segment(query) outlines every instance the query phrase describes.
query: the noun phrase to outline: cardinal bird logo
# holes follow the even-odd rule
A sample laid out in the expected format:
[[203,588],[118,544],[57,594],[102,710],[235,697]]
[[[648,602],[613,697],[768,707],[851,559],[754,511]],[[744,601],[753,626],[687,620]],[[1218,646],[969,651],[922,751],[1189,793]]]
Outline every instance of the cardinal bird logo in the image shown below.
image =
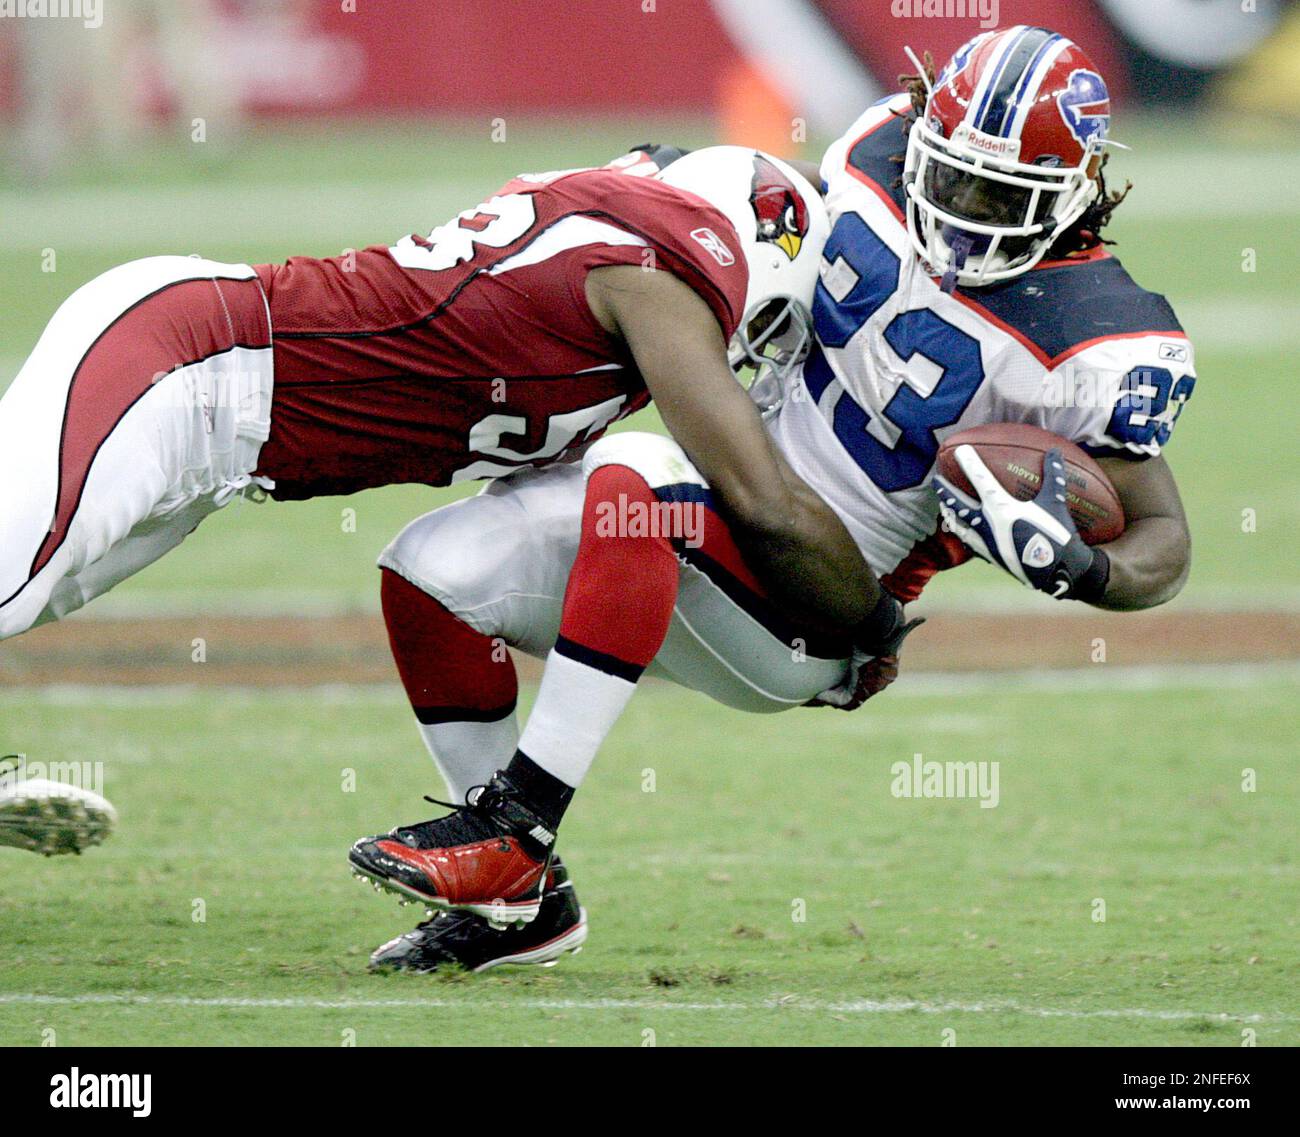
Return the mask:
[[772,162],[757,153],[754,160],[754,175],[752,183],[751,203],[758,221],[757,239],[775,243],[792,261],[797,257],[808,230],[808,209],[806,203],[790,178]]

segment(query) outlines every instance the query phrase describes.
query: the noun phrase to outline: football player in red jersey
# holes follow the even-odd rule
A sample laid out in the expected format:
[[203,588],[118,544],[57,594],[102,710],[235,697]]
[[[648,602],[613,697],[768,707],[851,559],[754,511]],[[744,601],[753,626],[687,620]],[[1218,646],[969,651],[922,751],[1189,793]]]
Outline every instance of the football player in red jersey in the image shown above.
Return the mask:
[[70,613],[174,547],[209,513],[249,490],[284,501],[402,482],[445,485],[563,460],[655,396],[665,423],[714,483],[755,564],[794,606],[833,621],[857,619],[876,582],[837,516],[785,468],[733,373],[728,353],[756,355],[779,333],[801,351],[808,341],[808,311],[828,222],[817,192],[785,164],[741,148],[718,148],[713,163],[662,180],[649,164],[523,176],[431,233],[333,258],[293,258],[283,265],[231,265],[184,257],[157,257],[122,265],[84,286],[62,304],[0,405],[0,640]]

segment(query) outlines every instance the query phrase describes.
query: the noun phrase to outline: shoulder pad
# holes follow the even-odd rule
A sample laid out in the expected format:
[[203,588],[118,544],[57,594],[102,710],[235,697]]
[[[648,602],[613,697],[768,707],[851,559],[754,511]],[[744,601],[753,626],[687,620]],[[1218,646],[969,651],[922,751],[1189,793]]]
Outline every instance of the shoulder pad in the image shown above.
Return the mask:
[[978,289],[959,289],[957,299],[1009,332],[1049,368],[1090,345],[1105,340],[1164,334],[1185,339],[1183,330],[1166,298],[1140,288],[1115,257],[1099,250],[1091,256],[1074,261],[1059,261],[1044,265],[1004,283]]

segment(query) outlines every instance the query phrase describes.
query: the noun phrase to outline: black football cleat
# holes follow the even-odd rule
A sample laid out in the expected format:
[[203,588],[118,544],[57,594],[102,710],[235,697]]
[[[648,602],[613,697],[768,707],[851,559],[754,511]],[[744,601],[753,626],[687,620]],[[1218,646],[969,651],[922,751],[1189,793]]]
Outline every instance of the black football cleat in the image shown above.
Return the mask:
[[393,829],[390,833],[358,840],[348,854],[356,876],[434,909],[465,911],[484,918],[496,929],[532,922],[538,914],[556,835],[525,802],[516,787],[499,771],[488,785],[471,789],[468,803],[439,819]]
[[369,966],[372,971],[406,971],[424,974],[458,967],[476,973],[503,965],[529,965],[554,966],[565,953],[578,953],[587,937],[586,912],[579,904],[565,867],[555,858],[536,919],[524,927],[497,931],[483,918],[464,911],[439,912],[410,931],[386,943],[372,953]]

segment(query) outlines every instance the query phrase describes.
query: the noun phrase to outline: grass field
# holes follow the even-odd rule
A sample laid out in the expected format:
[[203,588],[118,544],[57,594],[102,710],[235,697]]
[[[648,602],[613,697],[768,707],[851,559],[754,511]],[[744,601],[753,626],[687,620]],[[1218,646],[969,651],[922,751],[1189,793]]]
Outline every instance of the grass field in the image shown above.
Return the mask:
[[[0,904],[7,959],[0,977],[0,1044],[33,1044],[51,1027],[62,1044],[213,1042],[338,1044],[348,1028],[359,1045],[528,1042],[640,1044],[648,1028],[661,1044],[709,1042],[939,1044],[946,1028],[963,1044],[1240,1044],[1246,1027],[1264,1044],[1300,1043],[1294,820],[1300,808],[1285,682],[1264,680],[1246,689],[1042,694],[899,695],[862,720],[803,710],[774,720],[724,711],[660,686],[640,693],[567,820],[563,844],[593,927],[587,950],[550,971],[441,979],[363,974],[366,952],[413,921],[411,913],[349,878],[342,854],[353,837],[423,814],[430,777],[414,756],[406,708],[386,691],[316,696],[257,694],[37,697],[7,711],[6,726],[56,752],[102,755],[123,826],[112,842],[74,862],[9,853]],[[1000,804],[893,798],[889,766],[919,751],[936,760],[976,758],[1000,762]],[[1244,766],[1257,770],[1258,791],[1241,792]],[[355,792],[343,792],[345,767],[355,770]]]
[[[385,1044],[710,1042],[939,1045],[952,1029],[959,1045],[1220,1045],[1300,1043],[1300,868],[1295,665],[1225,675],[1170,670],[1133,685],[1101,676],[1075,690],[1068,675],[969,684],[926,675],[852,717],[805,710],[771,718],[740,715],[660,685],[635,698],[566,822],[562,846],[592,920],[588,949],[553,970],[435,978],[367,975],[366,954],[417,917],[350,880],[343,855],[352,838],[427,815],[420,794],[440,792],[396,685],[301,691],[75,688],[0,690],[0,748],[45,761],[104,761],[105,789],[123,814],[119,834],[82,858],[45,861],[0,848],[0,1044],[39,1045],[51,1029],[60,1044],[321,1043]],[[1300,512],[1289,389],[1295,374],[1300,152],[1196,128],[1175,132],[1139,124],[1123,132],[1138,148],[1115,164],[1138,185],[1114,226],[1123,258],[1140,281],[1169,295],[1197,345],[1200,383],[1169,451],[1192,516],[1197,564],[1179,609],[1300,606],[1294,535]],[[581,131],[520,122],[501,146],[465,128],[393,127],[267,134],[218,166],[197,166],[165,147],[116,170],[91,166],[39,190],[0,183],[0,389],[9,380],[59,300],[97,272],[136,255],[193,251],[229,261],[329,253],[433,227],[521,170],[597,163],[646,136],[705,142],[699,124],[595,124]],[[203,610],[326,613],[376,608],[375,555],[403,523],[453,494],[405,487],[296,505],[235,505],[205,524],[183,548],[103,600],[88,616]],[[932,760],[999,762],[1000,804],[894,798],[889,767],[918,753]],[[1025,605],[1034,599],[982,566],[937,580],[926,601],[951,609]],[[1213,140],[1217,180],[1189,194],[1188,169]],[[41,272],[45,249],[56,250],[57,272]],[[342,509],[356,509],[355,533],[340,525]]]

